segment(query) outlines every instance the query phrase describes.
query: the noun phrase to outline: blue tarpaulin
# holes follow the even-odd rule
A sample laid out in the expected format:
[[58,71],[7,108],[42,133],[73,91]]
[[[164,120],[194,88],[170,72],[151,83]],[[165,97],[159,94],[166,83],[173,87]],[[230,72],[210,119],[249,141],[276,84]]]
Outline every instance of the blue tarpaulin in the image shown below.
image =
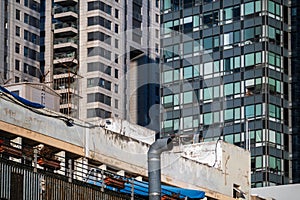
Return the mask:
[[38,108],[38,109],[46,107],[43,105],[38,103],[32,102],[28,100],[23,98],[18,95],[11,92],[5,88],[1,86],[0,87],[0,91],[2,91],[13,96],[16,99],[22,103],[30,107],[34,108]]
[[[178,195],[179,198],[184,198],[186,197],[194,199],[203,199],[205,196],[205,192],[197,190],[195,190],[179,188],[171,186],[161,185],[162,191],[162,195],[165,195],[172,196],[173,194]],[[134,193],[135,195],[148,196],[148,182],[134,181],[133,180],[134,189]],[[127,181],[129,182],[125,182],[125,187],[122,189],[118,189],[111,186],[105,186],[105,188],[110,190],[117,191],[122,193],[131,194],[132,186],[132,181]],[[93,181],[89,180],[88,183],[102,187],[102,182],[100,181]]]

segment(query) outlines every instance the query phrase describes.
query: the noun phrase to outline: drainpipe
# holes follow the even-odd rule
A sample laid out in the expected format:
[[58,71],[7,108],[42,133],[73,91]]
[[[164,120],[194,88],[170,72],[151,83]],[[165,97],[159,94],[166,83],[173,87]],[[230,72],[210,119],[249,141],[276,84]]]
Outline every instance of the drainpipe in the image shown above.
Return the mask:
[[161,159],[160,157],[162,152],[172,150],[173,146],[172,139],[170,138],[162,138],[164,139],[159,139],[154,142],[150,147],[148,153],[148,168],[149,188],[149,200],[161,200]]

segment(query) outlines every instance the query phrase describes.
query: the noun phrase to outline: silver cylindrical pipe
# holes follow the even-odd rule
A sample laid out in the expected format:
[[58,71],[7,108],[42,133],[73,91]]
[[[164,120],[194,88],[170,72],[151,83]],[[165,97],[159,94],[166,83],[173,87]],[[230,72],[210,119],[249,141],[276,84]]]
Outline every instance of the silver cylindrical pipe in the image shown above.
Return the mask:
[[164,139],[159,139],[154,142],[150,147],[148,153],[148,167],[149,187],[149,200],[160,200],[161,198],[161,159],[160,157],[162,152],[172,150],[173,146],[172,139],[170,138],[162,138]]

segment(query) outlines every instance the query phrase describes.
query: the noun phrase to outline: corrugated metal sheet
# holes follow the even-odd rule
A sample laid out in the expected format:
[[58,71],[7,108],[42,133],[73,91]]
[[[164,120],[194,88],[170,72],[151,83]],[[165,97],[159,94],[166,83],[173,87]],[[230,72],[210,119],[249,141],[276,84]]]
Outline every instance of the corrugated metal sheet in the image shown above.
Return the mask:
[[3,160],[0,159],[0,198],[10,200],[118,200],[131,199],[130,196],[119,193],[118,192],[110,191],[100,192],[101,188],[96,186],[90,185],[79,181],[73,180],[73,182],[68,182],[66,178],[62,176],[53,174],[42,170],[38,171],[37,173],[33,172],[33,168],[23,165]]
[[32,172],[26,169],[23,169],[19,167],[13,165],[7,164],[0,162],[1,175],[0,184],[1,185],[0,190],[0,198],[14,200],[39,200],[39,193],[40,189],[39,180],[41,175]]

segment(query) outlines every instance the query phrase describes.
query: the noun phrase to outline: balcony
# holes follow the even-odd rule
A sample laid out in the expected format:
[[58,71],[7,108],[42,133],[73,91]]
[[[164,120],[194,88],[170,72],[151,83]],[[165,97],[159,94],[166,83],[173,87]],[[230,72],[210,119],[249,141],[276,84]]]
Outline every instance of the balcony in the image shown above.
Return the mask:
[[78,13],[78,11],[76,7],[70,7],[72,6],[67,7],[63,7],[59,6],[55,8],[54,9],[54,18],[59,20],[62,21],[66,22],[67,21],[75,21],[78,17],[77,11]]
[[61,63],[68,65],[68,64],[73,65],[78,64],[78,62],[76,58],[74,57],[76,56],[75,52],[70,52],[66,53],[58,53],[54,54],[54,59],[53,63],[54,65],[57,64],[63,64]]
[[54,49],[60,52],[68,52],[72,51],[72,52],[76,50],[78,48],[77,39],[78,38],[57,38],[55,39],[54,40]]
[[66,37],[73,36],[77,35],[78,32],[77,27],[77,23],[71,22],[62,22],[54,24],[54,33],[56,37]]
[[142,21],[142,15],[139,13],[135,11],[133,13],[133,17],[137,20]]
[[58,4],[62,6],[73,6],[77,4],[78,4],[78,0],[54,0],[54,3]]

